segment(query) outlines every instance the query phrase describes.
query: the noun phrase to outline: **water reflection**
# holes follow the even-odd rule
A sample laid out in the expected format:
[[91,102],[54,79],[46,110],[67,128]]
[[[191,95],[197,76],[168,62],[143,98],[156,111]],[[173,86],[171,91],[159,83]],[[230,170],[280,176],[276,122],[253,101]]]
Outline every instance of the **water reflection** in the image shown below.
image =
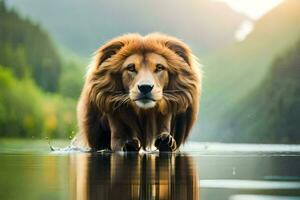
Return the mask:
[[195,200],[199,199],[199,193],[197,169],[192,158],[184,155],[166,154],[162,155],[154,154],[146,154],[142,155],[130,154],[123,155],[117,154],[99,155],[76,154],[72,156],[70,165],[71,169],[71,182],[75,183],[71,191],[75,191],[72,199],[121,199],[172,199],[177,200],[188,199]]

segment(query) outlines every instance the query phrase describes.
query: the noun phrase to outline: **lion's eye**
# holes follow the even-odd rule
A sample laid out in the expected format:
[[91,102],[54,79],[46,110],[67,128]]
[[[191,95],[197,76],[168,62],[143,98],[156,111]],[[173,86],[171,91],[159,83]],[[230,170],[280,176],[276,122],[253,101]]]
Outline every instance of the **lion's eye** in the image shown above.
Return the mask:
[[155,72],[159,72],[165,69],[165,68],[162,64],[158,64],[157,63]]
[[135,66],[136,65],[132,63],[127,66],[127,70],[131,72],[136,72]]

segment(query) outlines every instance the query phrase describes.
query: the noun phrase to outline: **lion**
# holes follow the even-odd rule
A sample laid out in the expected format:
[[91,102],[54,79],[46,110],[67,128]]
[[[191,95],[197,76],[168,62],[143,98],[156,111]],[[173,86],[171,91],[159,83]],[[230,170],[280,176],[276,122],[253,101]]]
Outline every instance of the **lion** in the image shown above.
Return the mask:
[[177,150],[186,140],[198,116],[201,90],[201,70],[196,58],[186,44],[177,38],[159,33],[152,33],[145,36],[131,33],[121,36],[111,40],[97,50],[87,72],[84,85],[78,102],[77,111],[79,134],[76,138],[77,143],[85,144],[93,150],[130,151],[138,152],[141,148],[145,150],[156,148],[160,151],[172,152]]

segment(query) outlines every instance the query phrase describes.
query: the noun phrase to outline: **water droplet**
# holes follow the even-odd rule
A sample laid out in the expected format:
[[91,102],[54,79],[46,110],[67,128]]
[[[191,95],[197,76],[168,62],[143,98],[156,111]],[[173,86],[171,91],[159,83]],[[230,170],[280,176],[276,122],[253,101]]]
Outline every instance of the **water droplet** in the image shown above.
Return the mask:
[[232,169],[232,175],[235,176],[236,174],[236,168],[234,166]]

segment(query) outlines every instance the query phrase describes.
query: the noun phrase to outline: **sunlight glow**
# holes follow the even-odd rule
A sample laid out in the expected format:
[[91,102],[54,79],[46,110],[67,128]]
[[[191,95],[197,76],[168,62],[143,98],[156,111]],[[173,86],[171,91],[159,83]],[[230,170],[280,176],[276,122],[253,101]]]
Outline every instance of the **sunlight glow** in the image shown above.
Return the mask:
[[249,17],[250,19],[242,23],[235,33],[235,37],[237,41],[241,41],[245,39],[250,32],[252,31],[253,27],[253,21],[257,20],[269,11],[279,4],[283,2],[283,0],[213,0],[216,1],[221,1],[227,3],[227,5],[237,12],[242,13]]
[[244,40],[249,33],[253,30],[253,22],[248,20],[244,22],[243,22],[240,27],[235,33],[235,38],[239,41],[240,41]]
[[259,19],[262,16],[267,12],[276,6],[280,3],[284,1],[282,0],[215,0],[217,1],[221,1],[225,2],[233,9],[237,11],[245,14],[252,19],[255,20]]

